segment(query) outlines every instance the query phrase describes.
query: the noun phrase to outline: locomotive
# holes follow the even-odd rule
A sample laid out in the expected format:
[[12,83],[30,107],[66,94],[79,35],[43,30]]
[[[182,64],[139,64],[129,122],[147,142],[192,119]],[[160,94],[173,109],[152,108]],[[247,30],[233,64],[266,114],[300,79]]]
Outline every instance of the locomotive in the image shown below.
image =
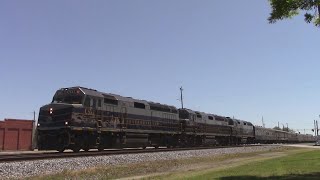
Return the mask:
[[[158,148],[159,146],[174,147],[200,146],[207,145],[222,145],[248,143],[263,142],[289,142],[289,133],[283,131],[283,138],[277,138],[265,140],[266,129],[253,126],[253,124],[249,122],[232,118],[181,108],[149,101],[141,100],[109,93],[105,93],[92,89],[77,86],[77,87],[62,88],[56,91],[51,103],[40,107],[37,129],[37,144],[39,150],[57,150],[62,153],[65,149],[71,149],[75,152],[79,152],[82,148],[85,152],[93,148],[101,151],[106,148],[145,147],[151,146]],[[309,138],[302,138],[298,139],[298,134],[294,140],[298,140],[304,141]]]

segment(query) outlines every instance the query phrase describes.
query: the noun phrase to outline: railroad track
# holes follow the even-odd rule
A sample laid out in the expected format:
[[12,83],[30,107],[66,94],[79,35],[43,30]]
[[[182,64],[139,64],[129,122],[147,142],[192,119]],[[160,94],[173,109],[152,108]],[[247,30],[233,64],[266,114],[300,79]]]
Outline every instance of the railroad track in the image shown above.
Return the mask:
[[156,148],[142,149],[118,149],[99,151],[80,152],[76,153],[72,152],[66,152],[62,153],[56,152],[31,153],[15,154],[6,154],[0,155],[0,163],[8,162],[13,161],[22,161],[37,160],[44,159],[65,158],[79,157],[92,156],[106,156],[111,155],[128,154],[149,153],[161,152],[178,151],[192,150],[211,149],[224,148],[241,147],[256,146],[260,146],[258,145],[238,145],[236,146],[223,146],[205,147],[201,147],[179,148],[162,148],[154,149]]

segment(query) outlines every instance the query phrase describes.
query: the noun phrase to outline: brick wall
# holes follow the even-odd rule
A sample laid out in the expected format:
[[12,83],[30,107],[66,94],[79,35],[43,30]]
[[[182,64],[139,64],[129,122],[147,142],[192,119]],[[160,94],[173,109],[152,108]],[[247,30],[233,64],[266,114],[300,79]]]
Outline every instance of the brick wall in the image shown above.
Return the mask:
[[32,138],[33,128],[34,122],[31,120],[9,119],[5,119],[4,121],[0,121],[0,151],[3,150],[32,150]]

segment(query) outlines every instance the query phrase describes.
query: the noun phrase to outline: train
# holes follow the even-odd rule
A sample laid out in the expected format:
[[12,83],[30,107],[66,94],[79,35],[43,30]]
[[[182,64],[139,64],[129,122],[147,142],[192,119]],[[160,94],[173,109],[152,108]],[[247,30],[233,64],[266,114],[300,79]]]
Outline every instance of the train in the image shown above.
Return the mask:
[[101,151],[108,148],[124,148],[131,147],[136,148],[157,147],[164,146],[169,148],[180,147],[207,146],[262,143],[312,142],[315,138],[311,135],[306,135],[254,126],[251,122],[223,116],[193,110],[185,108],[178,108],[177,107],[150,101],[135,99],[131,97],[126,97],[114,94],[101,92],[93,89],[78,86],[74,87],[62,88],[56,91],[51,102],[41,107],[39,113],[37,127],[37,146],[39,150],[55,150],[62,152],[68,148],[77,153],[81,150],[88,151],[91,149],[97,149]]

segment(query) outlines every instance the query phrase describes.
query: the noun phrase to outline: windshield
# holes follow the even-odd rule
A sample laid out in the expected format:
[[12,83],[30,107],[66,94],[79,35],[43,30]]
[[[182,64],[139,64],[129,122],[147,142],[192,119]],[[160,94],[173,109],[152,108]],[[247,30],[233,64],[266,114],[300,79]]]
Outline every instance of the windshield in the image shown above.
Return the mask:
[[53,98],[53,102],[56,103],[61,103],[76,104],[82,104],[83,97],[78,95],[58,95],[60,96],[56,96]]
[[65,90],[63,91],[57,91],[57,92],[54,96],[52,102],[55,103],[60,103],[77,104],[82,104],[84,95],[76,92],[77,91],[71,90]]

